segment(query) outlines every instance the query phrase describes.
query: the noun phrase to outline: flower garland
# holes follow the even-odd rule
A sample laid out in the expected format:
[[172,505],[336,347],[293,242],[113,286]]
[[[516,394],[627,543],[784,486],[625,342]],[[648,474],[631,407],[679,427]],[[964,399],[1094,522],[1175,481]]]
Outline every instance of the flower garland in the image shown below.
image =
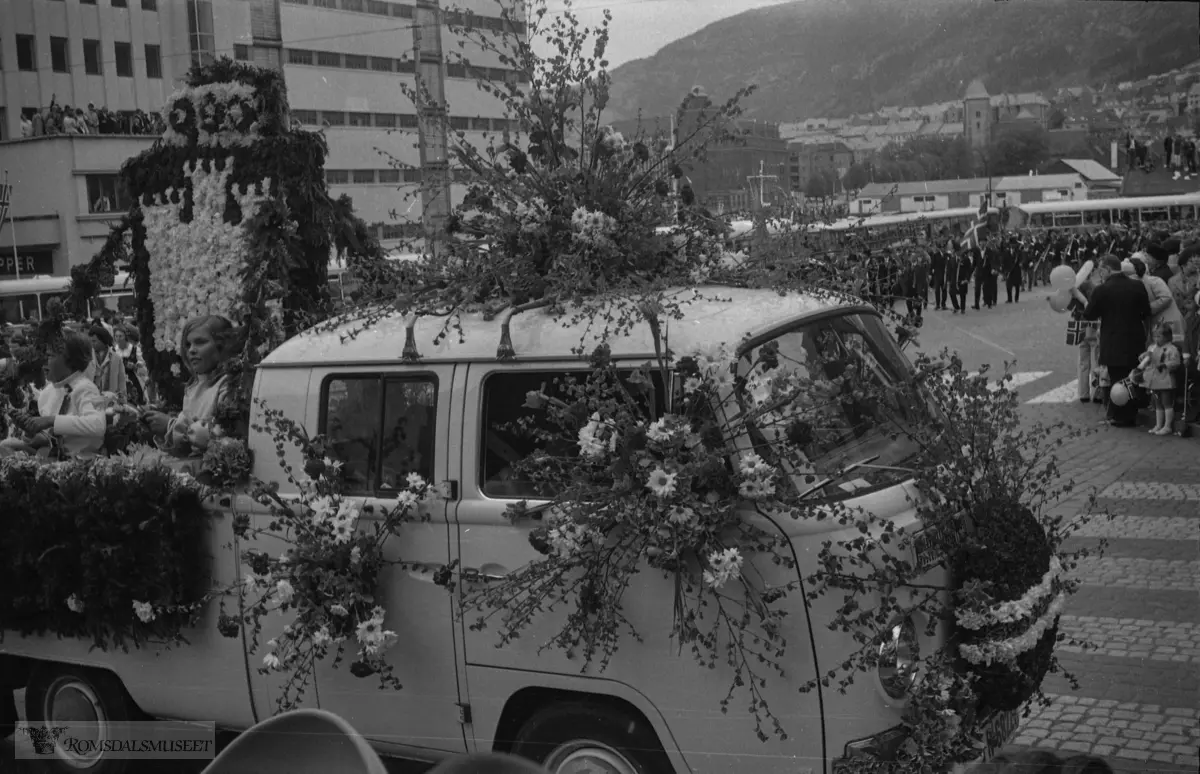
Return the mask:
[[957,623],[964,628],[976,630],[999,624],[1016,622],[1030,616],[1036,608],[1040,604],[1053,592],[1056,581],[1062,573],[1062,563],[1055,555],[1050,561],[1050,567],[1037,585],[1033,586],[1019,599],[994,605],[982,613],[963,606],[956,610],[955,614]]
[[1044,614],[1031,624],[1029,628],[1021,634],[1012,638],[988,641],[978,644],[963,643],[959,647],[960,652],[967,661],[974,665],[990,665],[994,663],[1013,664],[1019,656],[1033,649],[1040,641],[1046,630],[1055,625],[1067,601],[1066,593],[1059,593],[1050,604]]
[[250,145],[260,139],[262,126],[258,118],[262,108],[261,101],[252,85],[240,82],[219,82],[181,88],[171,95],[162,111],[166,126],[162,139],[167,145],[186,146],[194,143],[200,147],[225,148]]
[[[150,292],[155,314],[154,346],[160,351],[171,352],[181,345],[182,328],[188,319],[207,314],[221,315],[236,320],[241,318],[240,304],[243,293],[241,275],[249,260],[249,237],[244,223],[230,224],[225,219],[227,194],[233,197],[243,213],[251,213],[268,197],[269,181],[264,181],[259,191],[249,188],[240,191],[227,185],[233,164],[226,162],[207,171],[201,164],[193,163],[183,171],[188,184],[186,191],[172,189],[158,199],[158,204],[144,207],[145,244],[149,254]],[[191,220],[185,223],[180,215],[189,191],[191,198]]]

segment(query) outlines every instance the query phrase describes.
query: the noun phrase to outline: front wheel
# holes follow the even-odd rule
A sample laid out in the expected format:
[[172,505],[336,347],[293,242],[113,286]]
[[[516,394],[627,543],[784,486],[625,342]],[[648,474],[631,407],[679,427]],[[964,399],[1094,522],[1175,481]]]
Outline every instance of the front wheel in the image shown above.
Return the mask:
[[[26,692],[26,715],[31,729],[37,729],[39,737],[29,736],[40,758],[48,764],[48,770],[61,774],[121,774],[128,769],[129,760],[113,758],[96,748],[120,735],[136,713],[136,708],[118,679],[108,672],[63,664],[43,663],[35,670]],[[57,729],[65,729],[78,743],[64,745]]]
[[652,728],[639,716],[603,705],[584,702],[555,703],[538,711],[521,727],[511,752],[541,764],[552,774],[672,774],[673,770]]

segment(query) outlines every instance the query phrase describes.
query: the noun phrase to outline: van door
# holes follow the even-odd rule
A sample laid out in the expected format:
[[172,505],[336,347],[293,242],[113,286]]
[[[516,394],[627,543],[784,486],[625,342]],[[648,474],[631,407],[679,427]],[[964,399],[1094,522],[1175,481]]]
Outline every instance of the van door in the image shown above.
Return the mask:
[[[423,505],[423,519],[408,523],[388,543],[388,559],[418,565],[417,569],[386,567],[379,579],[379,603],[386,609],[385,628],[398,633],[398,640],[387,656],[403,689],[381,688],[378,677],[355,678],[348,667],[356,658],[356,644],[348,642],[342,663],[334,668],[331,655],[316,671],[320,707],[342,716],[382,753],[427,760],[467,750],[459,713],[452,595],[433,582],[434,571],[451,560],[447,501],[437,496]],[[312,373],[309,428],[330,438],[337,457],[343,461],[348,491],[378,511],[391,508],[409,473],[417,473],[436,485],[454,477],[449,454],[458,454],[459,429],[452,426],[452,418],[461,424],[461,416],[453,408],[455,365],[401,366],[392,367],[324,369]],[[371,529],[369,515],[364,515],[360,529]]]

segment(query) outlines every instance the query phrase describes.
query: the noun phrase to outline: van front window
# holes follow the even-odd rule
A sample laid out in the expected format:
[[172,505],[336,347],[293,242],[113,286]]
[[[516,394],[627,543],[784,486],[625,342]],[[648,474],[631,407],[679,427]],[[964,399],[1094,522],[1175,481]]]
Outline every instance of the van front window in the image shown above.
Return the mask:
[[740,402],[744,410],[753,410],[756,400],[754,393],[767,377],[779,384],[781,374],[799,374],[797,399],[785,409],[755,416],[748,422],[753,445],[767,448],[775,438],[800,452],[794,482],[801,494],[808,492],[813,499],[839,499],[899,483],[912,475],[909,466],[920,449],[913,435],[930,418],[928,397],[915,392],[910,364],[878,315],[852,312],[803,322],[743,353],[739,366]]

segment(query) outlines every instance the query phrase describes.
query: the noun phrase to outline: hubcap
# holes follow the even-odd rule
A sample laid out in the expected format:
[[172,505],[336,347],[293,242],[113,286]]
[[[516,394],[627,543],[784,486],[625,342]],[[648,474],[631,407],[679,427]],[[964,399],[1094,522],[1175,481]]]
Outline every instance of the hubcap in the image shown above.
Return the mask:
[[546,768],[553,774],[639,774],[632,763],[616,750],[599,742],[588,740],[578,740],[561,745],[550,754],[545,763]]
[[[108,739],[107,720],[101,701],[89,685],[74,678],[62,678],[51,685],[44,698],[43,715],[47,726],[65,725],[70,727],[71,736],[83,742],[85,747],[92,747],[92,751],[69,750],[60,745],[56,745],[56,754],[64,763],[73,768],[83,770],[93,768],[100,762],[102,755],[98,750],[101,744]],[[88,725],[81,728],[80,723]]]

